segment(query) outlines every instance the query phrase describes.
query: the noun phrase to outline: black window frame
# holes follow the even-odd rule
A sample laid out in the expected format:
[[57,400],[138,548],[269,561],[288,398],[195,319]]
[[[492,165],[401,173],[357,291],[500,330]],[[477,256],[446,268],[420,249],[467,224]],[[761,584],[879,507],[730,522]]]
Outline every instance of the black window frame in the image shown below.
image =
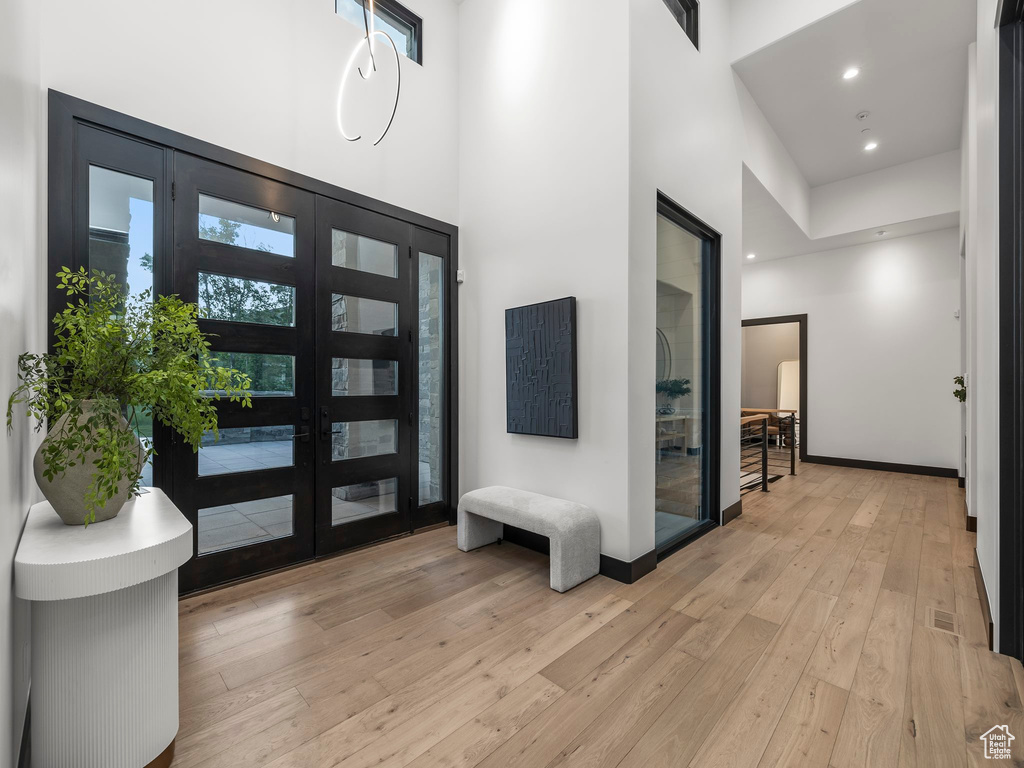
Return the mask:
[[[401,24],[410,27],[412,31],[413,43],[412,55],[405,57],[422,66],[423,62],[423,19],[395,0],[374,0],[375,11],[382,13],[386,16],[390,16]],[[335,13],[340,15],[338,7],[341,2],[352,2],[352,0],[335,0]],[[364,2],[367,0],[354,0],[356,2]]]
[[666,6],[695,47],[699,52],[699,0],[663,0]]
[[657,560],[662,560],[714,529],[733,520],[721,506],[721,287],[722,235],[659,189],[657,193],[657,215],[661,216],[701,241],[702,254],[701,277],[702,305],[702,320],[705,330],[701,341],[702,369],[701,378],[702,406],[707,426],[703,433],[701,480],[708,512],[708,519],[686,533],[655,548]]

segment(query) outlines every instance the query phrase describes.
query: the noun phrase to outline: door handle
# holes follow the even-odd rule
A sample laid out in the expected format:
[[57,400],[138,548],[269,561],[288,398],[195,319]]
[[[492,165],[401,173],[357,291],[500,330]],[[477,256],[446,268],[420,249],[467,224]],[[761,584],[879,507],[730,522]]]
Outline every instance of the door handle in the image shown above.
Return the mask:
[[310,438],[310,433],[308,429],[303,429],[303,430],[293,435],[292,440],[300,440],[304,443],[308,443]]
[[327,407],[321,407],[320,412],[320,439],[326,441],[330,439],[331,433],[331,424],[329,410]]

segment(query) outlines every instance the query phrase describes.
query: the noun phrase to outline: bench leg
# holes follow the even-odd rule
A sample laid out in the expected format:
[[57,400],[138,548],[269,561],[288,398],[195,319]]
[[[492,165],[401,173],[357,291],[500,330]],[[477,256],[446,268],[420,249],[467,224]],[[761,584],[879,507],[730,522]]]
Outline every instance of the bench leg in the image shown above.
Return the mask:
[[458,528],[457,537],[459,549],[467,552],[497,541],[503,536],[503,524],[499,522],[473,514],[458,508]]
[[565,592],[599,573],[600,563],[600,530],[598,526],[595,531],[596,537],[587,535],[570,538],[550,537],[550,587],[559,592]]

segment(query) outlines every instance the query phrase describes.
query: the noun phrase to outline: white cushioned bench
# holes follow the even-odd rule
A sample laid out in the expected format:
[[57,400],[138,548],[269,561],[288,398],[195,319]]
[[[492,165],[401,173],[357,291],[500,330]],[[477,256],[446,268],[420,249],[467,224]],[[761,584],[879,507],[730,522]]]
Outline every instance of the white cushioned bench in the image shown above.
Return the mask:
[[589,508],[578,503],[502,486],[491,486],[464,494],[458,505],[458,548],[467,552],[497,541],[503,537],[503,525],[508,524],[548,537],[550,544],[550,587],[559,592],[564,592],[598,574],[600,563],[600,523],[595,513]]

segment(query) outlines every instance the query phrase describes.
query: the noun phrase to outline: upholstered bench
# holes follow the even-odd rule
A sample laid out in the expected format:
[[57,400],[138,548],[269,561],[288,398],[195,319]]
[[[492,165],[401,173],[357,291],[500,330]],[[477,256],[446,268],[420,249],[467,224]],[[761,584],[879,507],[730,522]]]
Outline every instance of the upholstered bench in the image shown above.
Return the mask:
[[589,508],[578,503],[502,486],[492,486],[469,492],[463,496],[458,505],[458,546],[461,551],[469,551],[500,540],[503,535],[503,525],[508,524],[548,537],[550,544],[550,587],[559,592],[564,592],[598,574],[600,561],[600,523],[595,513]]

